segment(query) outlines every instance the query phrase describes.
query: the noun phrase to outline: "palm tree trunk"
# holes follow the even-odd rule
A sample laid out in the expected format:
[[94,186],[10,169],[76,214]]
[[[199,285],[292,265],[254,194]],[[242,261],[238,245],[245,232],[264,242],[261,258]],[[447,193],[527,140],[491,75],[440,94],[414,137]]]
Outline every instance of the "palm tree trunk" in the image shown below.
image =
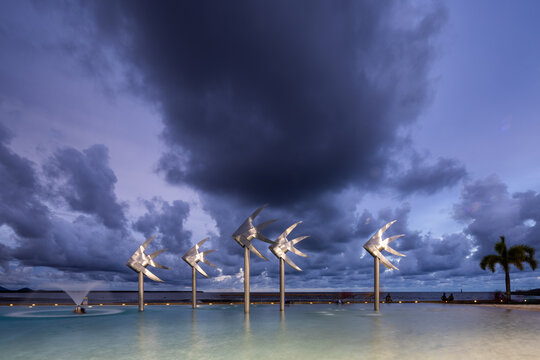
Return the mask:
[[511,295],[510,280],[509,269],[505,269],[505,274],[506,292],[506,303],[510,303],[511,301]]

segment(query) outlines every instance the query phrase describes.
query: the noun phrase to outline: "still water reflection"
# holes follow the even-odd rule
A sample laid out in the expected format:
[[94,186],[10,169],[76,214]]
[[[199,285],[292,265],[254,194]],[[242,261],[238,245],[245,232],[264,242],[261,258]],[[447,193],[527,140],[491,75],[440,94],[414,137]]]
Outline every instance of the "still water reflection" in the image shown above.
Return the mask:
[[[264,305],[253,306],[249,315],[243,314],[243,306],[203,306],[193,310],[187,306],[148,306],[142,314],[134,307],[122,307],[122,312],[106,316],[33,318],[7,316],[26,311],[20,308],[0,308],[0,347],[3,359],[39,359],[108,358],[117,360],[138,358],[159,359],[291,359],[321,358],[344,359],[383,359],[390,358],[409,359],[427,358],[448,359],[464,358],[493,359],[526,358],[535,355],[540,331],[540,313],[469,306],[433,304],[387,304],[378,314],[373,312],[370,304],[353,304],[349,305],[296,305],[288,307],[281,313],[278,306]],[[107,307],[113,311],[119,308]]]

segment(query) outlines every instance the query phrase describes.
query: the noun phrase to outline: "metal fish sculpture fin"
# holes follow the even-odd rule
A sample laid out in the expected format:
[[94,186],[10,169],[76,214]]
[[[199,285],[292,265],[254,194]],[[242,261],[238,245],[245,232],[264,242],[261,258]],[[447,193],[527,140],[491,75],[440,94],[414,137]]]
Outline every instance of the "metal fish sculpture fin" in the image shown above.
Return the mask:
[[405,256],[405,255],[391,248],[388,244],[398,238],[404,236],[403,234],[393,236],[388,238],[382,239],[383,233],[397,220],[395,220],[388,223],[381,228],[365,243],[363,247],[373,256],[377,258],[382,262],[384,266],[390,269],[394,269],[398,270],[398,268],[389,262],[387,258],[385,258],[381,252],[383,249],[394,255],[401,256]]
[[146,248],[155,237],[155,235],[146,240],[143,244],[141,244],[138,248],[133,254],[128,261],[126,265],[136,272],[144,274],[152,280],[161,282],[163,281],[146,269],[148,265],[164,269],[168,269],[168,268],[154,261],[153,259],[160,254],[165,251],[165,249],[157,251],[149,255],[145,253]]
[[213,250],[208,250],[203,252],[202,255],[203,255],[202,262],[208,265],[213,267],[217,267],[217,266],[213,264],[209,261],[206,259],[206,255],[215,251],[217,250],[211,249]]
[[290,241],[288,245],[288,250],[297,255],[304,257],[308,257],[310,256],[300,251],[294,247],[294,245],[303,240],[309,237],[310,236],[301,236]]
[[169,269],[169,268],[152,260],[150,262],[149,260],[149,265],[150,265],[157,268],[165,269]]
[[404,234],[399,234],[401,235],[396,235],[391,237],[384,240],[386,243],[383,248],[384,250],[389,252],[394,255],[401,256],[405,256],[405,255],[397,251],[389,246],[388,243],[400,237],[404,236]]
[[197,263],[202,262],[211,266],[216,267],[216,266],[208,261],[205,256],[215,251],[215,249],[207,250],[203,252],[199,251],[200,247],[210,238],[208,237],[200,241],[189,250],[186,253],[186,254],[181,258],[193,268],[207,278],[211,277],[200,267],[201,266]]
[[248,247],[248,249],[254,253],[256,255],[262,259],[267,260],[268,260],[265,256],[260,253],[251,243]]
[[302,224],[302,221],[298,221],[285,230],[281,235],[281,236],[285,236],[285,237],[289,235],[295,227],[296,228],[301,222]]
[[160,254],[166,251],[168,249],[162,249],[160,250],[159,250],[149,255],[150,259],[154,259],[156,257]]
[[163,282],[163,280],[162,280],[152,273],[146,268],[144,268],[142,272],[149,278],[157,282]]
[[150,243],[156,236],[157,235],[154,235],[152,236],[145,241],[141,246],[144,251]]
[[285,253],[281,258],[290,266],[296,270],[301,271],[303,270],[297,266]]
[[210,277],[208,275],[197,263],[192,266],[200,273],[204,276],[208,278]]

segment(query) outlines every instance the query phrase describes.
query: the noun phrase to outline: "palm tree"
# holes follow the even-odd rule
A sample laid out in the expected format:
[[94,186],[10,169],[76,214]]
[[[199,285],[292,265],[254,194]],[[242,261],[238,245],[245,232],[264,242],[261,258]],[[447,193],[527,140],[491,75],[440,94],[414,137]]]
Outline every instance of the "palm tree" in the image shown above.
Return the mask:
[[499,255],[488,255],[483,258],[480,263],[480,267],[484,270],[488,268],[494,273],[496,264],[500,264],[503,268],[505,272],[506,292],[506,301],[508,304],[511,300],[510,280],[509,269],[511,264],[515,265],[519,270],[523,271],[523,263],[528,263],[534,272],[538,264],[536,260],[534,259],[535,249],[526,245],[516,245],[508,249],[505,243],[505,236],[500,236],[501,241],[495,244],[495,249]]

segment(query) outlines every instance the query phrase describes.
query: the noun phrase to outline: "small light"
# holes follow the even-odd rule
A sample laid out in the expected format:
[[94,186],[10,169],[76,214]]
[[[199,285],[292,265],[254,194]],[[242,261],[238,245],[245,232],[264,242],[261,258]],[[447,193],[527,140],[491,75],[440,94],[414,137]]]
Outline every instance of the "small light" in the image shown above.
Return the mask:
[[102,302],[101,304],[100,302],[99,306],[103,306]]
[[526,298],[525,300],[524,298],[524,302],[527,302]]
[[12,304],[8,305],[11,307],[14,305]]
[[168,306],[170,306],[170,304],[168,303],[165,304]]
[[32,306],[37,306],[34,304],[32,304]]
[[122,302],[122,306],[125,306],[127,304],[123,303]]
[[367,301],[363,302],[367,304],[368,302]]
[[143,304],[146,306],[148,306],[148,303]]
[[347,304],[350,304],[349,300],[348,302],[347,300]]
[[230,304],[231,305],[233,305],[232,301]]
[[88,308],[92,308],[94,306],[90,305],[89,304]]
[[214,304],[210,302],[209,305],[213,305]]
[[415,303],[418,303],[417,299],[416,301],[415,299]]
[[249,304],[254,305],[254,303],[252,302]]
[[269,303],[273,305],[274,305],[274,302]]
[[474,300],[474,303],[477,303],[477,300]]
[[403,301],[399,301],[400,305],[402,302]]
[[55,303],[54,306],[58,306],[59,305]]
[[385,302],[386,301],[382,301],[383,305]]
[[310,302],[310,304],[313,304],[313,302]]
[[328,304],[332,304],[332,302],[328,302]]
[[502,303],[503,301],[501,298],[500,302]]
[[32,308],[32,306],[28,306],[28,308]]

